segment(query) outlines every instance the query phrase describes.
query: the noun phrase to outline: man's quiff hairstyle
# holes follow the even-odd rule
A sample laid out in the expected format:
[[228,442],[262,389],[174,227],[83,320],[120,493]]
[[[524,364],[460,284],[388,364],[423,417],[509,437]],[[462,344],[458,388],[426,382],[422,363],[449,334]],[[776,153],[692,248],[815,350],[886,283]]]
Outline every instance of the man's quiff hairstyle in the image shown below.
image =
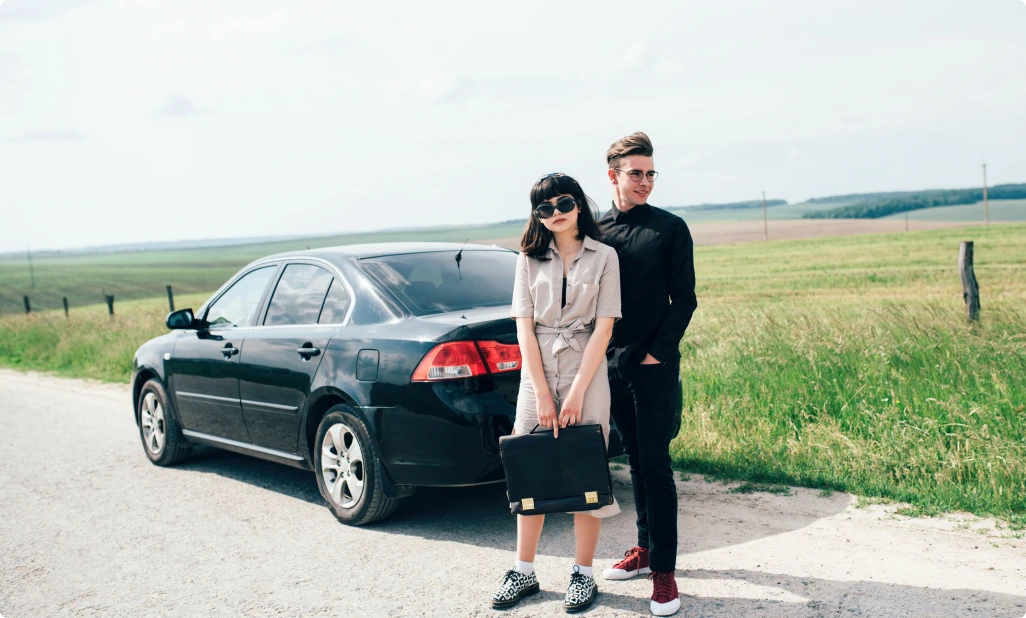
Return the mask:
[[644,132],[636,132],[614,142],[607,151],[606,157],[609,168],[617,168],[620,164],[623,158],[634,155],[653,156],[653,147],[650,139]]

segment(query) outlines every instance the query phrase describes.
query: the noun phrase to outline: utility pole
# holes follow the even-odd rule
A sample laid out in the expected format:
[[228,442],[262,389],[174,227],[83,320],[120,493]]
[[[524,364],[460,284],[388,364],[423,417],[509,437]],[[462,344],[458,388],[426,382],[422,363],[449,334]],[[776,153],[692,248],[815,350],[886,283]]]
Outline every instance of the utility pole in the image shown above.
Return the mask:
[[765,191],[763,189],[762,193],[762,197],[764,220],[764,237],[768,242],[768,220],[767,207],[765,195]]
[[31,288],[34,289],[36,288],[36,283],[34,277],[34,271],[32,262],[31,253],[30,249],[27,249],[27,255],[29,271],[30,271]]
[[987,185],[986,170],[987,164],[982,162],[983,178],[983,196],[985,216],[985,226],[989,228],[989,216],[988,193]]

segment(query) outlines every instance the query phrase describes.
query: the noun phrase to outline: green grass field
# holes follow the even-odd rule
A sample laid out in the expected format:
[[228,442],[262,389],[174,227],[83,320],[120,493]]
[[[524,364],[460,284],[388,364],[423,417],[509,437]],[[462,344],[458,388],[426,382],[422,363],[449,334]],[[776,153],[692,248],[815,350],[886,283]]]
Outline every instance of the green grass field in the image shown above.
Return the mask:
[[[1023,524],[1026,511],[1026,225],[1009,226],[698,248],[700,309],[683,344],[682,372],[686,402],[682,434],[673,445],[675,459],[683,469],[758,482],[799,484],[909,501],[920,513],[953,510],[998,514]],[[980,327],[965,326],[957,261],[959,240],[975,240],[977,274],[984,310]]]
[[[914,513],[959,510],[1002,516],[1018,527],[1026,523],[1026,224],[922,232],[696,247],[700,307],[682,344],[685,403],[682,431],[671,447],[679,468],[760,484],[804,485],[911,502]],[[146,338],[162,333],[166,301],[159,297],[122,304],[114,320],[107,319],[103,305],[75,311],[69,319],[59,312],[0,316],[0,365],[122,382],[128,378],[132,352]],[[980,326],[965,325],[957,263],[960,240],[974,240],[983,311]],[[206,294],[179,299],[178,306],[199,306]]]
[[[937,207],[907,212],[909,220],[932,221],[984,221],[984,207],[982,201],[975,204],[968,205]],[[993,200],[988,203],[989,217],[992,222],[1026,222],[1026,200]],[[887,219],[904,219],[905,212],[887,217]]]
[[[708,210],[696,209],[673,209],[672,211],[679,215],[690,223],[725,221],[742,221],[763,220],[763,213],[761,208],[749,208],[747,209],[712,209]],[[771,220],[784,220],[801,219],[805,213],[838,207],[841,203],[833,203],[827,204],[803,202],[792,204],[772,206],[767,208],[767,218]]]
[[[146,251],[129,251],[77,254],[47,252],[35,255],[33,261],[35,288],[25,255],[0,255],[0,313],[24,313],[23,296],[29,295],[33,310],[55,309],[62,307],[62,297],[67,297],[72,308],[103,302],[104,294],[114,294],[116,308],[124,301],[153,297],[164,294],[165,285],[172,285],[176,294],[195,294],[215,289],[247,262],[273,253],[315,247],[390,241],[477,241],[520,236],[522,224],[507,224],[449,227],[353,234],[208,248]],[[716,210],[689,210],[675,210],[691,224],[721,221],[743,221],[762,220],[762,209]],[[910,213],[910,220],[982,220],[982,205],[978,205],[979,217],[974,214],[978,206],[966,206],[935,208]],[[805,203],[770,207],[768,217],[774,220],[794,220],[811,211],[837,207],[843,203]],[[991,220],[996,221],[1026,221],[1026,200],[991,201]]]
[[[971,205],[936,207],[908,212],[909,220],[938,221],[984,221],[983,204],[979,203]],[[763,216],[761,208],[749,209],[707,210],[684,209],[674,211],[691,223],[722,221],[743,221],[762,220]],[[801,219],[805,213],[831,209],[856,203],[848,202],[814,203],[806,202],[768,207],[766,216],[771,220],[784,220]],[[1026,200],[991,200],[989,204],[990,218],[992,222],[1026,222]],[[884,218],[904,220],[905,212]]]
[[32,261],[36,287],[31,286],[31,278],[26,255],[0,256],[0,313],[24,313],[23,296],[28,295],[33,309],[54,309],[62,307],[62,297],[67,296],[72,307],[102,303],[104,294],[114,294],[116,310],[122,301],[165,295],[165,285],[172,285],[176,294],[195,294],[216,289],[242,266],[255,259],[280,252],[328,246],[393,241],[475,241],[518,236],[522,231],[522,225],[496,224],[487,226],[447,227],[341,235],[265,243],[208,248],[150,251],[110,252],[90,254],[63,254],[52,252],[35,255]]

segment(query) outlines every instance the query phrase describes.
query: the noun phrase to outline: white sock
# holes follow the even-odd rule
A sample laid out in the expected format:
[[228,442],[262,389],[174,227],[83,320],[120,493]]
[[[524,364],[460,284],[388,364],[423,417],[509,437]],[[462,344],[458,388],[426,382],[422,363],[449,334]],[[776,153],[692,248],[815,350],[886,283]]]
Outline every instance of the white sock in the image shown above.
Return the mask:
[[583,566],[575,564],[574,567],[575,570],[579,570],[580,574],[584,575],[588,577],[593,577],[593,567],[589,566]]
[[520,573],[525,575],[529,575],[533,574],[535,570],[533,562],[527,562],[516,560],[515,563],[515,569]]

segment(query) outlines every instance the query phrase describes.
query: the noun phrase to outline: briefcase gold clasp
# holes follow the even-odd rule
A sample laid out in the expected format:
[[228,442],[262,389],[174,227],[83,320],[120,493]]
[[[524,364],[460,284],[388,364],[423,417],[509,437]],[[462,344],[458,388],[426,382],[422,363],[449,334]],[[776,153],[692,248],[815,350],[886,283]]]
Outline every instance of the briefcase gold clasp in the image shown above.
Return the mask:
[[535,506],[533,498],[524,498],[522,501],[522,506],[523,510],[534,510]]
[[589,504],[594,504],[598,503],[598,493],[594,491],[585,493],[586,503]]

